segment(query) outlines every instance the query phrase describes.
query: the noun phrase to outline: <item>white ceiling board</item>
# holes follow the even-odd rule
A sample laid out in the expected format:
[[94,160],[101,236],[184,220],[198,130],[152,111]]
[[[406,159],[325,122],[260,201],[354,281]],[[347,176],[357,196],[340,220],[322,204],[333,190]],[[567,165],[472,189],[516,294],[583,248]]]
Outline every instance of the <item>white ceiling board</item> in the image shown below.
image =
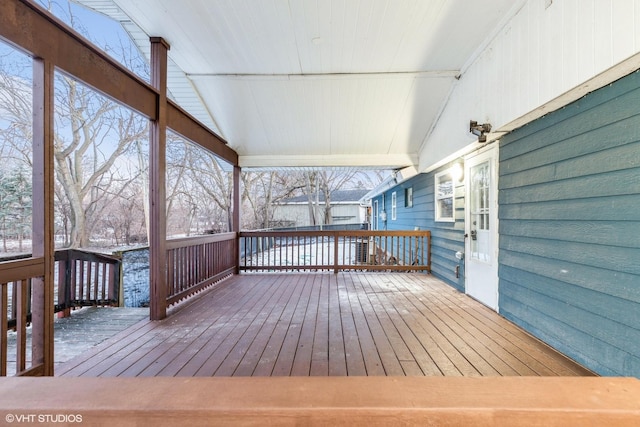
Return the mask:
[[403,113],[398,122],[394,136],[389,149],[389,153],[398,152],[405,152],[414,153],[419,151],[425,137],[433,126],[441,108],[451,90],[454,80],[450,78],[428,78],[417,76],[414,81],[413,86],[403,108]]
[[379,155],[406,153],[411,155],[417,153],[425,134],[430,128],[437,109],[448,93],[452,77],[429,78],[411,74],[354,76],[349,75],[328,77],[312,76],[303,78],[215,77],[192,77],[197,90],[207,99],[217,99],[209,105],[221,128],[233,130],[226,134],[239,155],[265,156],[280,152],[290,155],[356,155],[360,153]]
[[119,6],[130,16],[135,17],[136,22],[147,34],[161,36],[171,45],[170,55],[179,64],[186,73],[296,73],[300,71],[297,59],[297,52],[287,2],[279,0],[269,1],[236,0],[231,1],[187,0],[116,0]]
[[[282,162],[292,167],[349,161],[359,165],[380,164],[384,159],[396,166],[401,162],[415,162],[420,147],[434,124],[460,70],[511,8],[512,0],[116,0],[111,0],[146,36],[162,36],[171,46],[169,56],[175,67],[170,70],[169,89],[176,100],[203,121],[224,137],[239,155],[241,163],[257,166]],[[99,0],[101,7],[114,13],[107,0]],[[138,44],[142,44],[140,33],[130,29]],[[76,0],[92,4],[98,0]]]

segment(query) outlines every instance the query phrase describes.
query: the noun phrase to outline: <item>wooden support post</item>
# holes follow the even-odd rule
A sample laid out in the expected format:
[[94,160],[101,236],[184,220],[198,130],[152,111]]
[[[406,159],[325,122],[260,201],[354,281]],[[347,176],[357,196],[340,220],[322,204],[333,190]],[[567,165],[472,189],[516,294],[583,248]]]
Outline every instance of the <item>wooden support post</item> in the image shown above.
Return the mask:
[[[7,338],[8,328],[7,321],[0,321],[0,377],[5,377],[7,374],[7,362],[8,358],[7,343]],[[7,319],[8,297],[8,285],[0,286],[0,319]]]
[[32,279],[32,363],[34,367],[42,365],[42,375],[53,376],[54,372],[54,338],[53,334],[54,308],[54,185],[54,63],[45,59],[34,59],[33,64],[33,175],[32,179],[33,197],[32,232],[33,236],[32,251],[34,258],[43,258],[45,275]]
[[233,175],[233,216],[232,221],[233,227],[232,231],[236,233],[234,254],[235,274],[239,274],[240,252],[240,239],[239,235],[240,229],[241,204],[240,203],[241,199],[240,194],[241,168],[234,164]]
[[339,264],[338,260],[339,250],[339,237],[337,232],[333,232],[334,246],[334,274],[338,274],[339,272]]
[[150,265],[150,320],[159,320],[166,317],[167,298],[166,255],[166,141],[167,119],[167,53],[170,47],[161,37],[151,37],[151,85],[158,91],[157,106],[157,119],[150,122],[149,161],[150,233],[149,237]]

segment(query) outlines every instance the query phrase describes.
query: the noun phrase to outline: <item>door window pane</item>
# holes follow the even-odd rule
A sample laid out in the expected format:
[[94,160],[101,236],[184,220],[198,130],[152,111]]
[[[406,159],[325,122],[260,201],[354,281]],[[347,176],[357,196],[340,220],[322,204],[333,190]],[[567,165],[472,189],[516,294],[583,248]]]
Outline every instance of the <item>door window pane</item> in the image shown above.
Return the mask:
[[488,262],[490,261],[489,241],[490,237],[489,231],[491,226],[489,219],[490,209],[489,191],[490,179],[490,165],[488,161],[471,168],[471,189],[470,194],[471,198],[470,202],[471,210],[471,256],[476,259]]

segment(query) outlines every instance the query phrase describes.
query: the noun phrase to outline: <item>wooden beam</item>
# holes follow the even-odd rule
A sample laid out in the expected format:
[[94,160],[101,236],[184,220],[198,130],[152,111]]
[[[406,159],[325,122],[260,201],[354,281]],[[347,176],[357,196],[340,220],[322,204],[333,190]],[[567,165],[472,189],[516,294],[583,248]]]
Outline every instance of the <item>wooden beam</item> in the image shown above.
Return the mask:
[[167,109],[167,127],[194,143],[197,144],[210,151],[217,156],[234,166],[238,165],[238,156],[236,152],[228,146],[226,141],[221,137],[211,131],[198,121],[170,100]]
[[54,88],[54,64],[46,59],[33,59],[33,177],[32,252],[34,257],[43,259],[43,272],[32,280],[32,366],[43,365],[43,375],[53,376],[54,358],[53,320],[54,316],[54,265],[55,261],[54,234]]
[[496,377],[474,378],[446,377],[307,377],[169,378],[7,378],[0,382],[0,412],[4,414],[62,414],[80,416],[83,424],[94,425],[129,425],[157,427],[178,425],[208,425],[215,421],[216,425],[312,425],[355,426],[418,425],[477,426],[578,426],[582,425],[635,426],[640,422],[640,380],[632,378]]
[[[154,87],[124,67],[90,42],[36,4],[25,0],[8,0],[0,2],[0,38],[32,56],[49,60],[59,69],[73,78],[81,81],[96,90],[152,120],[157,120],[159,96]],[[168,100],[167,125],[187,139],[202,146],[233,165],[238,165],[238,155],[228,146],[225,140],[210,130],[174,103]],[[163,96],[166,104],[167,99]]]
[[167,53],[170,46],[161,38],[151,37],[151,81],[153,86],[159,93],[157,120],[153,120],[150,127],[149,156],[150,216],[149,239],[150,261],[150,318],[155,321],[166,317],[167,298],[166,279],[166,142],[167,118]]
[[241,168],[238,166],[234,166],[233,175],[233,217],[232,219],[233,227],[232,231],[236,233],[234,254],[235,264],[235,274],[239,274],[240,261],[239,246],[239,233],[241,229],[240,219],[241,217],[241,197],[240,193],[241,189]]
[[109,97],[126,105],[151,119],[155,119],[157,96],[153,88],[74,31],[33,2],[22,0],[2,0],[0,4],[0,37],[16,47],[32,56],[49,60],[59,69],[80,80]]

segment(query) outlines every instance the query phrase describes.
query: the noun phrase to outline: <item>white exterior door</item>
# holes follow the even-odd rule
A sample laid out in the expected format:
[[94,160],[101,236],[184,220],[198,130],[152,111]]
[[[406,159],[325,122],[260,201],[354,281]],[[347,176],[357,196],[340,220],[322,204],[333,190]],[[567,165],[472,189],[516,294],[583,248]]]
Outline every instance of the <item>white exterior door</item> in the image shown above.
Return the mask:
[[498,312],[498,254],[497,181],[497,145],[465,158],[466,195],[465,224],[466,237],[465,242],[465,285],[466,293]]

